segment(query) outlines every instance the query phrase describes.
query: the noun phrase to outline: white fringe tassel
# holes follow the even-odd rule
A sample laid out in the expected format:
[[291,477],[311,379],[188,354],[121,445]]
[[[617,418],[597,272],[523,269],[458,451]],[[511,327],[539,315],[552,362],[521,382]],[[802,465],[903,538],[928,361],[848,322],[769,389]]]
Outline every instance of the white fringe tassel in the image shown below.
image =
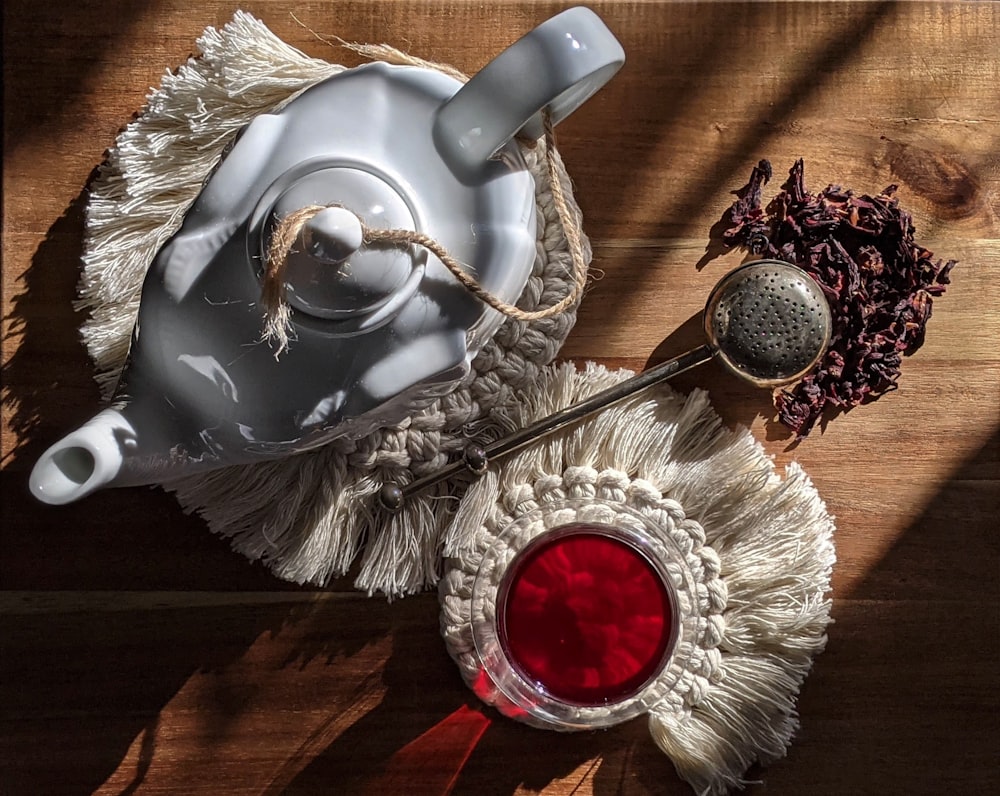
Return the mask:
[[[656,744],[672,759],[678,772],[699,794],[722,794],[747,784],[743,777],[752,764],[766,765],[782,757],[799,725],[794,702],[815,656],[824,648],[830,616],[829,587],[835,556],[833,542],[834,522],[806,474],[794,463],[781,478],[763,449],[747,430],[727,430],[701,390],[684,397],[663,386],[621,403],[504,461],[502,469],[469,488],[444,540],[449,565],[438,589],[442,599],[442,633],[467,682],[483,681],[468,630],[471,580],[485,549],[508,522],[535,507],[541,491],[589,494],[595,489],[583,482],[571,487],[563,478],[569,473],[623,471],[633,479],[633,487],[652,490],[704,529],[704,544],[718,556],[720,587],[709,586],[716,597],[725,597],[723,614],[706,624],[700,654],[693,657],[685,689],[669,695],[650,710],[649,727]],[[516,421],[523,424],[580,400],[632,374],[590,366],[580,373],[566,365],[549,369],[530,395],[530,405]]]

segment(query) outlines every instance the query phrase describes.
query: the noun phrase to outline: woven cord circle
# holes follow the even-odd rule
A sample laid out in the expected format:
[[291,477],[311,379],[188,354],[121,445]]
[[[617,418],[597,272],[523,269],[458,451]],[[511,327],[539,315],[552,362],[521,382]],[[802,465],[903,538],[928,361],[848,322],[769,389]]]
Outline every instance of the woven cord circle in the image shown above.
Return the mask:
[[[680,503],[666,498],[651,484],[614,469],[597,470],[588,466],[572,466],[557,475],[549,474],[507,490],[476,533],[474,545],[465,553],[447,560],[448,571],[438,587],[442,606],[441,630],[449,653],[458,665],[464,681],[479,697],[510,717],[535,726],[553,727],[530,716],[492,683],[478,656],[470,628],[485,617],[475,615],[472,593],[477,574],[483,575],[495,594],[506,571],[503,566],[481,573],[481,565],[487,550],[499,546],[498,560],[509,561],[514,551],[504,549],[503,530],[521,517],[546,506],[560,506],[548,526],[582,523],[617,524],[616,507],[639,513],[651,521],[670,542],[684,553],[684,562],[668,562],[668,571],[676,587],[683,578],[693,586],[693,595],[677,588],[682,629],[670,665],[656,677],[649,690],[664,707],[680,712],[691,709],[705,693],[710,682],[720,679],[720,656],[717,649],[725,629],[726,586],[720,575],[719,556],[706,544],[703,527],[686,516]],[[631,708],[631,699],[599,710],[613,718],[617,711],[623,715]],[[563,501],[584,500],[578,507],[565,507]],[[496,605],[487,601],[486,610],[495,612]],[[593,714],[595,709],[582,707],[580,713]],[[684,572],[671,569],[680,566]]]

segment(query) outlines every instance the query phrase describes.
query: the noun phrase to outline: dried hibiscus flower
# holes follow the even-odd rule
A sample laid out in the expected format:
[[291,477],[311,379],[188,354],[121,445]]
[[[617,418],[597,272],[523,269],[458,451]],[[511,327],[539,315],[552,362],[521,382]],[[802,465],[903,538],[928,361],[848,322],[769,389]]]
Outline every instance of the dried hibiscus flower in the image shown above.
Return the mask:
[[809,194],[804,183],[804,165],[801,159],[795,162],[781,191],[763,209],[762,190],[773,174],[769,161],[761,160],[724,218],[723,242],[728,246],[743,246],[755,254],[797,264],[817,280],[829,300],[833,316],[833,333],[829,349],[821,361],[794,387],[776,392],[774,401],[781,422],[796,432],[797,440],[806,436],[826,410],[844,411],[896,388],[902,355],[914,352],[923,343],[926,324],[931,315],[932,298],[943,293],[955,260],[933,262],[933,253],[915,243],[911,216],[899,207],[893,184],[876,196],[858,195],[833,184],[817,194]]

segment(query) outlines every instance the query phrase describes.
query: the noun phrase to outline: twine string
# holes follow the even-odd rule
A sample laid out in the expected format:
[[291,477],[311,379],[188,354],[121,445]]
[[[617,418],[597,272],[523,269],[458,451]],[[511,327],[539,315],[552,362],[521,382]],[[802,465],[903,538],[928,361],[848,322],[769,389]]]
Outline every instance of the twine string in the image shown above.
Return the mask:
[[[574,222],[557,170],[554,130],[549,114],[546,110],[543,115],[546,166],[555,208],[566,239],[571,262],[571,284],[568,293],[556,303],[537,310],[524,310],[500,298],[481,285],[471,273],[471,268],[454,258],[441,243],[427,234],[413,230],[372,228],[358,216],[362,231],[362,246],[373,247],[383,246],[403,248],[417,246],[427,249],[439,260],[465,289],[491,307],[508,317],[525,322],[547,318],[563,312],[576,303],[586,286],[587,265],[579,230]],[[285,274],[290,256],[303,227],[308,221],[327,208],[341,205],[307,205],[286,215],[276,224],[266,251],[261,298],[265,311],[263,339],[276,345],[278,354],[287,349],[292,330],[291,314],[286,295]]]

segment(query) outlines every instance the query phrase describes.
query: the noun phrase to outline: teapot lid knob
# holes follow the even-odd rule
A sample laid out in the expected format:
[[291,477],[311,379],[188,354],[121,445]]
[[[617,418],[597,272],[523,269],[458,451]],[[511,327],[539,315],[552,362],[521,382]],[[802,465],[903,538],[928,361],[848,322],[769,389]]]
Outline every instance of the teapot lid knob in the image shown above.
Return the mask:
[[357,215],[344,207],[331,206],[320,211],[303,225],[301,234],[303,247],[312,257],[330,264],[342,263],[361,247],[364,235],[361,221]]

